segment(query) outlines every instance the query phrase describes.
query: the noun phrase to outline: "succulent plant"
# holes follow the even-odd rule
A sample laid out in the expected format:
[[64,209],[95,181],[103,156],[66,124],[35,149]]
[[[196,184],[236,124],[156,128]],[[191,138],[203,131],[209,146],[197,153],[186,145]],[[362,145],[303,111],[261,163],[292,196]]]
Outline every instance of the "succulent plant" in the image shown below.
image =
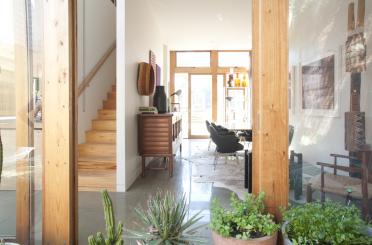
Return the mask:
[[141,207],[135,210],[145,228],[145,231],[139,231],[127,230],[130,235],[125,237],[136,240],[137,244],[146,245],[158,245],[195,244],[200,244],[205,242],[203,237],[196,235],[197,231],[204,225],[198,226],[193,226],[202,218],[199,212],[187,220],[187,216],[189,209],[185,195],[179,198],[169,192],[163,193],[159,191],[148,200],[148,209],[144,211]]
[[106,189],[102,192],[102,197],[104,210],[104,214],[106,225],[106,238],[101,232],[97,232],[97,234],[88,237],[88,244],[91,245],[123,245],[124,243],[123,238],[122,240],[123,225],[121,221],[119,222],[117,227],[115,227],[115,221],[114,212],[113,208],[112,201]]

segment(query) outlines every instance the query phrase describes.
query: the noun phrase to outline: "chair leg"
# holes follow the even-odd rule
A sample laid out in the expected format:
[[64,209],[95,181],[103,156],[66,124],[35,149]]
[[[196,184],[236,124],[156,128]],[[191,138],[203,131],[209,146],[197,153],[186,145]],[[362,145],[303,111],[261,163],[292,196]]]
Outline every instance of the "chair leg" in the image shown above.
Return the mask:
[[214,161],[214,170],[216,170],[216,167],[218,159],[218,154],[216,151]]
[[239,163],[239,159],[238,154],[235,154],[236,162],[238,165]]
[[209,139],[208,148],[208,152],[210,149],[211,143],[211,139]]
[[306,189],[306,199],[308,203],[312,202],[312,191],[313,193],[312,189],[311,184],[307,184]]

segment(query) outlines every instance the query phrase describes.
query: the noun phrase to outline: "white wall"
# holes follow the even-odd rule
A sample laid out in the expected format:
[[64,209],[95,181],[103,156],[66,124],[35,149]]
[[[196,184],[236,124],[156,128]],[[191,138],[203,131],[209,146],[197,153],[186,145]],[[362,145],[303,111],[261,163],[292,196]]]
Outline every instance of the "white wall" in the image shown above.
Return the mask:
[[[315,164],[318,161],[330,161],[329,153],[338,153],[343,154],[347,153],[344,148],[344,113],[350,110],[350,73],[345,73],[344,62],[345,44],[347,36],[347,20],[348,4],[352,1],[326,0],[295,0],[291,26],[289,34],[290,43],[289,45],[290,53],[290,67],[297,66],[297,74],[300,70],[299,64],[314,60],[320,57],[324,57],[330,52],[336,52],[336,58],[342,56],[343,63],[336,67],[336,78],[339,85],[339,115],[335,117],[317,116],[304,114],[300,109],[301,105],[300,79],[297,77],[295,85],[295,109],[290,115],[290,123],[295,126],[295,133],[291,148],[298,152],[303,153],[305,161]],[[372,63],[372,1],[366,1],[366,26],[365,33],[367,40],[367,55],[368,59],[367,72],[363,73],[362,78],[361,101],[361,110],[366,112],[366,121],[367,139],[368,143],[372,143]],[[339,52],[340,46],[344,51]]]
[[[86,76],[92,69],[107,50],[116,40],[115,30],[116,20],[116,12],[115,7],[110,0],[78,0],[78,84],[80,84]],[[91,128],[91,120],[97,117],[97,110],[102,108],[102,101],[106,99],[107,92],[111,90],[111,85],[116,81],[116,61],[115,50],[92,80],[91,84],[79,98],[78,103],[78,142],[81,143],[85,141],[85,132]]]
[[[140,159],[138,155],[137,138],[137,112],[139,106],[149,106],[149,96],[140,96],[137,91],[137,67],[139,62],[149,62],[149,50],[155,51],[158,66],[163,66],[163,40],[158,26],[146,0],[126,0],[124,5],[120,0],[117,5],[118,17],[118,48],[117,52],[118,56],[118,66],[120,61],[120,68],[125,62],[125,71],[118,71],[118,97],[117,101],[118,105],[117,117],[118,117],[118,140],[117,139],[118,148],[118,191],[127,190],[133,183],[140,174]],[[123,32],[125,32],[125,40],[123,40]],[[125,130],[119,129],[125,125]],[[123,151],[125,148],[125,154],[119,151]],[[122,25],[124,20],[125,26]],[[122,48],[125,44],[125,49]]]

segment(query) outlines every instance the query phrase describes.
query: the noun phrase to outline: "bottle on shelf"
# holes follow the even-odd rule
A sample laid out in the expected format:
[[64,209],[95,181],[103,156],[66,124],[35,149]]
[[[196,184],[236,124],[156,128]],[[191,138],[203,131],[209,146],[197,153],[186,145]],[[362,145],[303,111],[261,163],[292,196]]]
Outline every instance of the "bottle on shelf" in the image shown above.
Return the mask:
[[246,74],[244,74],[243,77],[242,81],[242,85],[240,86],[244,87],[247,87],[248,83]]
[[241,85],[240,76],[239,78],[239,73],[237,73],[236,76],[234,83],[235,81],[235,87],[240,87]]

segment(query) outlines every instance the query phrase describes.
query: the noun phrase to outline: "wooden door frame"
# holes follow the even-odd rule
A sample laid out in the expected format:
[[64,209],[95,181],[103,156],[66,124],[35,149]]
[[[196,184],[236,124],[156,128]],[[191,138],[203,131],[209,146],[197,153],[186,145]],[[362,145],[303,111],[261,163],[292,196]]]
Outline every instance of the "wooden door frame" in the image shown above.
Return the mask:
[[[218,54],[222,52],[248,52],[251,60],[252,60],[252,50],[171,50],[170,53],[170,76],[169,95],[175,92],[175,73],[200,74],[205,74],[212,75],[212,121],[217,121],[217,103],[218,99],[217,90],[218,75],[222,75],[229,74],[231,67],[218,67]],[[210,52],[210,67],[177,67],[177,52]],[[242,67],[234,67],[235,72],[242,73],[247,73],[250,77],[251,69],[247,70],[246,68]],[[191,139],[209,138],[202,136],[196,136],[192,137],[189,131],[187,136]],[[190,97],[189,99],[189,109],[190,107]],[[173,99],[172,97],[172,102],[174,102]],[[224,75],[224,79],[226,79]],[[225,87],[225,81],[224,84]],[[189,86],[190,89],[190,83]]]

